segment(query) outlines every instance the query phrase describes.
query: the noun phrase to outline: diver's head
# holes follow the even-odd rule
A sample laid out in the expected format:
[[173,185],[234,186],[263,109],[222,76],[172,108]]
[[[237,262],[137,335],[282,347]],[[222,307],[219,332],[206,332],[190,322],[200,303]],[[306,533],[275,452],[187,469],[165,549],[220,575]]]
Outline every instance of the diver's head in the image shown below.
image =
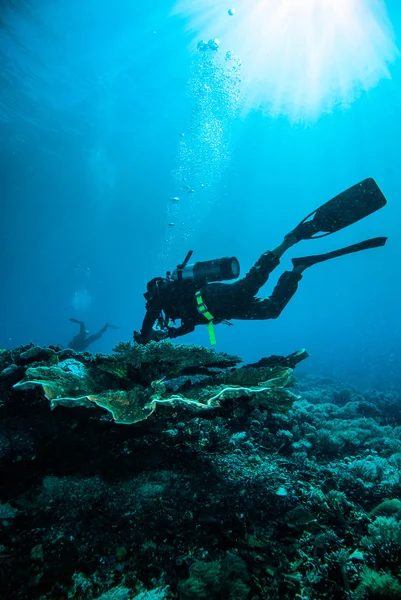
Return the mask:
[[155,277],[147,283],[147,290],[145,294],[144,295],[145,299],[148,300],[160,294],[167,281],[165,278],[161,277]]

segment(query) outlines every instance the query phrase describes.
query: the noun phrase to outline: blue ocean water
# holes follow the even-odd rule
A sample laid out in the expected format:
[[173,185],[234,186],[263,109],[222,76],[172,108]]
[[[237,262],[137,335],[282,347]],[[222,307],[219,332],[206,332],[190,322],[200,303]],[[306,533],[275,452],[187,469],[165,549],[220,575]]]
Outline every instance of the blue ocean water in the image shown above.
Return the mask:
[[[319,205],[365,177],[374,177],[389,202],[383,210],[324,240],[305,242],[286,253],[277,274],[290,267],[290,257],[328,251],[372,236],[389,236],[386,248],[362,252],[308,269],[297,293],[278,320],[261,322],[235,322],[235,327],[217,327],[218,350],[241,355],[247,361],[306,348],[311,356],[301,369],[338,378],[362,386],[390,390],[400,385],[401,294],[399,225],[401,221],[399,160],[401,133],[400,61],[397,55],[388,65],[389,73],[344,106],[301,119],[263,109],[244,110],[240,97],[249,74],[231,36],[228,47],[222,30],[213,31],[213,19],[208,27],[221,44],[210,59],[195,50],[204,30],[190,26],[191,10],[174,11],[175,2],[134,3],[45,1],[2,3],[0,26],[1,87],[0,119],[1,251],[0,346],[8,348],[27,343],[66,345],[77,331],[68,318],[83,319],[92,333],[108,321],[121,327],[107,332],[91,349],[108,352],[119,339],[131,340],[133,329],[139,329],[145,312],[143,294],[148,280],[175,266],[191,248],[197,261],[235,254],[245,274],[262,252],[280,243],[284,234]],[[397,42],[401,25],[401,10],[395,0],[384,2]],[[199,328],[179,342],[208,344],[206,328]],[[227,5],[216,21],[216,30],[225,19],[241,19],[240,10],[230,17]],[[277,279],[276,275],[261,293],[268,295]],[[196,2],[196,12],[202,14],[202,2]]]

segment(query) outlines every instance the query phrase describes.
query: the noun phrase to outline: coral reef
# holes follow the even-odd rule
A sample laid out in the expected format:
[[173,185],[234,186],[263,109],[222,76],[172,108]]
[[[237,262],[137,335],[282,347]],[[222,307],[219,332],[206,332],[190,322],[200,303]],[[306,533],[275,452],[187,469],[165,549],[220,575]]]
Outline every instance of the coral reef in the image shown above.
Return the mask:
[[32,346],[0,352],[0,466],[0,582],[2,598],[44,600],[175,600],[224,598],[228,600],[294,600],[399,598],[401,586],[401,403],[398,395],[362,392],[333,381],[310,376],[292,377],[296,365],[308,355],[303,351],[284,357],[268,357],[252,365],[241,365],[241,359],[194,346],[175,346],[165,342],[142,347],[120,344],[112,355],[99,355]]
[[[269,366],[246,366],[228,371],[226,367],[232,367],[241,361],[238,357],[219,353],[196,346],[174,345],[166,342],[161,344],[152,343],[145,347],[121,342],[115,349],[116,354],[91,356],[75,353],[74,357],[65,358],[65,353],[50,348],[32,347],[11,358],[18,364],[26,366],[24,377],[13,385],[14,389],[26,390],[41,385],[52,409],[59,405],[70,407],[89,407],[94,404],[109,411],[116,423],[133,424],[146,419],[152,415],[158,406],[178,410],[188,409],[196,412],[219,409],[226,401],[241,398],[249,398],[251,403],[260,405],[266,408],[287,411],[297,397],[286,388],[291,384],[293,367],[307,356],[304,350],[282,359],[288,366],[281,366],[279,358]],[[190,387],[183,376],[190,373],[198,378],[190,380]],[[6,371],[13,365],[7,365],[2,372]],[[185,396],[181,391],[186,390]]]

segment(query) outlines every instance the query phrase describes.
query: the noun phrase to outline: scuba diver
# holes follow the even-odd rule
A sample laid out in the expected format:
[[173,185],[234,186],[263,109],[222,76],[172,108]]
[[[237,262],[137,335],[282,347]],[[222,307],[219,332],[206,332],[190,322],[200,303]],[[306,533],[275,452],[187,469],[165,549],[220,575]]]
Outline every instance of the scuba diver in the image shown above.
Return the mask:
[[[307,216],[290,232],[285,236],[283,242],[275,249],[265,252],[245,276],[234,283],[219,283],[238,278],[240,270],[239,262],[234,256],[209,261],[187,264],[193,252],[189,251],[184,261],[172,273],[168,271],[165,278],[157,277],[148,282],[145,296],[146,302],[146,312],[140,332],[134,331],[134,341],[141,344],[180,336],[192,332],[198,324],[208,325],[210,344],[215,344],[216,340],[213,326],[220,323],[231,325],[230,320],[255,320],[276,319],[294,295],[305,270],[315,264],[348,254],[385,245],[387,237],[372,238],[328,253],[292,259],[293,270],[284,272],[280,277],[270,297],[264,299],[256,297],[257,292],[266,282],[271,272],[279,265],[280,259],[286,250],[302,240],[315,239],[329,235],[354,223],[386,205],[386,199],[373,179],[369,177],[330,200]],[[181,320],[181,326],[174,327],[176,318]]]
[[80,321],[71,317],[69,320],[74,323],[78,324],[80,327],[79,333],[68,343],[68,348],[81,352],[85,351],[91,344],[101,338],[105,332],[109,329],[118,329],[118,327],[107,323],[96,333],[92,335],[89,335],[89,332],[86,328],[84,321]]

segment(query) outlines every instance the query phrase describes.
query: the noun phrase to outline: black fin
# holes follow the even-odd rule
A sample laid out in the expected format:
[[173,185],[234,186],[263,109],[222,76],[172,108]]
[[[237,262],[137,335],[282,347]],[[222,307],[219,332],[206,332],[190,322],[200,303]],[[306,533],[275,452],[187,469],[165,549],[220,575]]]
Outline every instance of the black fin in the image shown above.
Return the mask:
[[[346,227],[362,219],[383,207],[387,202],[383,194],[373,178],[368,178],[351,187],[330,200],[307,216],[288,236],[292,235],[301,239],[315,239],[329,235]],[[321,231],[323,235],[315,235]]]
[[387,237],[376,237],[378,238],[373,238],[327,253],[319,255],[291,259],[294,267],[301,266],[307,267],[322,262],[341,256],[368,249],[384,246],[387,240]]

